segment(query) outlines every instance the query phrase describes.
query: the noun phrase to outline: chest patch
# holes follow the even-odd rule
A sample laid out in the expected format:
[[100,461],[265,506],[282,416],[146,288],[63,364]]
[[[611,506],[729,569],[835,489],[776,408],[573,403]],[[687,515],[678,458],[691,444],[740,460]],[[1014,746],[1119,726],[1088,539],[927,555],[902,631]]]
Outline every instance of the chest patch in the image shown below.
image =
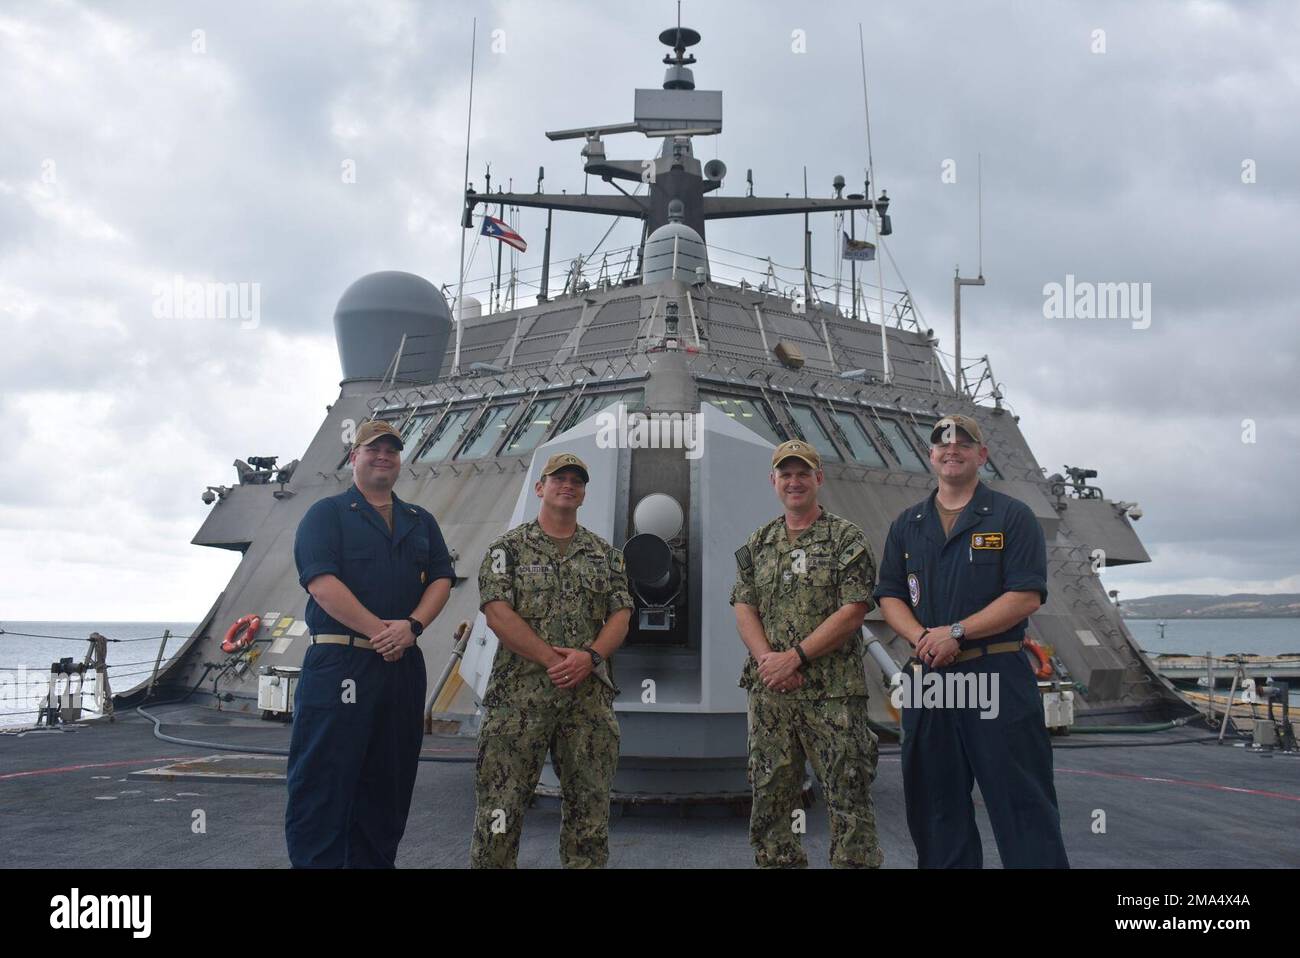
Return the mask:
[[907,582],[909,597],[913,607],[917,607],[919,604],[921,592],[919,577],[916,573],[909,573],[907,577]]
[[985,532],[983,533],[973,533],[971,537],[971,549],[1003,550],[1004,546],[1004,538],[1002,532]]

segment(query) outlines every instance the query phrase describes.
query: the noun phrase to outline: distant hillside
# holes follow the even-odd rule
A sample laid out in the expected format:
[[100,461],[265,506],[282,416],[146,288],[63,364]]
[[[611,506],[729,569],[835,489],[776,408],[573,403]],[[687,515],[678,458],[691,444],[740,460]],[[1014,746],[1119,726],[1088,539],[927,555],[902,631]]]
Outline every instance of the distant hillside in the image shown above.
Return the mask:
[[1126,618],[1263,618],[1300,617],[1300,594],[1267,594],[1199,595],[1183,594],[1154,596],[1129,600],[1120,598],[1121,613]]

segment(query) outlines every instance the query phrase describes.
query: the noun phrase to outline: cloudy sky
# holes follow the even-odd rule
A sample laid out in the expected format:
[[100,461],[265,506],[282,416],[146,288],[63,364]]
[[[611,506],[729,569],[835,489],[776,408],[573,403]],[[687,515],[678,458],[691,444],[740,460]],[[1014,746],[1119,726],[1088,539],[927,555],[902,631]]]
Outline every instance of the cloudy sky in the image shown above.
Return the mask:
[[[188,544],[208,509],[198,499],[205,485],[233,482],[232,459],[253,454],[300,455],[336,394],[339,371],[330,316],[350,281],[375,269],[407,269],[440,284],[456,281],[471,21],[479,17],[470,180],[481,187],[484,167],[530,191],[543,164],[547,190],[583,190],[578,142],[547,142],[544,130],[632,120],[632,89],[661,84],[659,31],[675,22],[672,2],[322,3],[6,3],[0,15],[0,410],[11,442],[0,464],[0,619],[198,620],[227,581],[238,556]],[[927,321],[951,348],[951,270],[976,271],[976,159],[982,154],[985,288],[965,292],[963,352],[986,355],[1043,466],[1089,465],[1110,498],[1140,502],[1151,565],[1110,570],[1106,581],[1128,598],[1169,591],[1300,591],[1300,504],[1296,495],[1297,225],[1300,200],[1300,6],[1277,3],[764,3],[686,2],[682,22],[701,31],[697,85],[724,91],[725,133],[696,147],[731,167],[724,194],[742,195],[747,167],[761,195],[801,194],[826,195],[835,173],[860,185],[866,155],[856,25],[864,21],[877,181],[893,198],[893,253]],[[1150,283],[1150,323],[1044,316],[1044,284],[1076,281]],[[258,323],[168,315],[155,293],[174,279],[258,285]],[[713,224],[711,245],[799,262],[800,217]],[[557,217],[556,259],[591,250],[610,222]],[[655,148],[637,134],[607,138],[611,158],[647,159]],[[832,272],[830,219],[815,225],[819,268]],[[519,227],[540,254],[544,213],[525,210]],[[604,248],[633,243],[637,226],[619,226]]]

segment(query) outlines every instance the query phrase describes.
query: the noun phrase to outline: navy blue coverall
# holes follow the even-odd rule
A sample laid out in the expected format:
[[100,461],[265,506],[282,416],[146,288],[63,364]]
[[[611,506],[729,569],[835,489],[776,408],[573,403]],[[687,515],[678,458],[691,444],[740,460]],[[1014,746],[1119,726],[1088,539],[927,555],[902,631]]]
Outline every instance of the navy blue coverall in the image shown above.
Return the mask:
[[[371,648],[313,642],[305,656],[296,692],[287,777],[286,842],[293,867],[394,867],[396,851],[406,825],[422,742],[426,675],[423,655],[416,645],[391,664]],[[336,575],[364,607],[381,619],[407,619],[417,607],[429,584],[440,578],[454,579],[453,567],[439,527],[429,511],[393,497],[393,531],[354,485],[341,494],[318,501],[307,511],[296,532],[294,556],[302,587],[321,574]],[[312,635],[355,633],[308,597],[305,620]]]
[[[979,783],[1004,867],[1067,867],[1053,778],[1053,756],[1035,676],[1022,651],[981,656],[935,670],[923,665],[921,674],[973,673],[975,682],[997,690],[997,713],[975,707],[906,707],[902,708],[902,767],[907,817],[920,867],[982,867],[982,849],[971,796],[973,782]],[[1020,501],[980,484],[946,538],[935,505],[935,493],[902,513],[891,526],[882,558],[875,598],[891,597],[907,602],[923,628],[951,625],[969,617],[1008,591],[1036,591],[1046,601],[1046,552],[1044,534],[1032,511]],[[962,650],[1024,639],[1024,622],[1000,634],[962,642]]]

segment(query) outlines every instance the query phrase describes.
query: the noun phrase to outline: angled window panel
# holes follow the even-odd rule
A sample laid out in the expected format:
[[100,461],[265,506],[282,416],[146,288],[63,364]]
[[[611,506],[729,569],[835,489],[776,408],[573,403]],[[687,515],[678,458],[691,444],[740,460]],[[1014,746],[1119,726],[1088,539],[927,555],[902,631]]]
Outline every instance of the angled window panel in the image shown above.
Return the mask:
[[456,457],[458,459],[471,459],[488,456],[501,440],[511,414],[519,403],[509,403],[490,406],[480,419],[473,436],[467,441],[466,445]]
[[785,440],[767,403],[761,400],[732,396],[702,390],[699,395],[702,401],[711,404],[734,420],[771,442],[773,446],[778,445]]
[[824,461],[842,461],[842,456],[834,445],[828,433],[816,417],[812,408],[802,404],[791,404],[789,407],[792,417],[804,439],[815,447]]
[[588,394],[578,399],[566,414],[557,432],[566,431],[593,414],[621,402],[625,404],[629,412],[640,409],[643,404],[643,389],[626,391]]
[[870,439],[867,431],[858,418],[850,412],[836,409],[834,416],[852,456],[859,463],[878,468],[887,468],[886,462]]
[[929,471],[928,463],[918,455],[908,442],[902,424],[895,420],[889,419],[880,419],[879,424],[892,453],[899,462],[904,470],[911,472],[924,473]]
[[545,438],[553,424],[553,415],[564,397],[551,397],[533,403],[526,414],[515,428],[511,437],[503,450],[502,455],[523,453],[532,450]]
[[428,446],[416,459],[420,462],[436,462],[446,458],[462,438],[464,427],[473,410],[473,406],[449,412],[436,427]]
[[402,456],[404,461],[412,460],[424,438],[423,434],[433,417],[431,414],[423,414],[412,417],[401,430],[401,436],[403,444]]

